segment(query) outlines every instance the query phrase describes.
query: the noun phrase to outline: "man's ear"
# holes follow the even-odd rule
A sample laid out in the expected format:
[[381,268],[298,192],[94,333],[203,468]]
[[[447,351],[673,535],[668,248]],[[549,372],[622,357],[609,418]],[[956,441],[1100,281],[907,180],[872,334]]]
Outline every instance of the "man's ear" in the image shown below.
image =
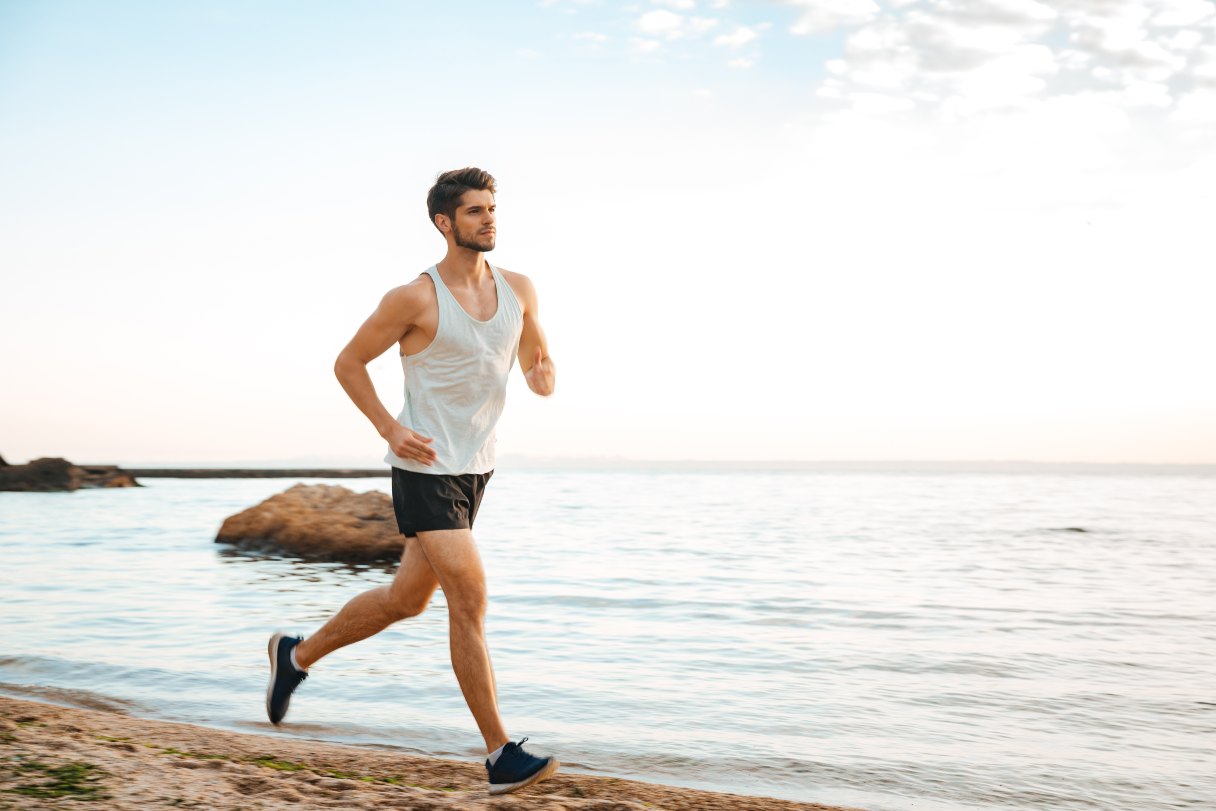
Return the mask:
[[451,223],[449,218],[444,214],[435,214],[435,226],[445,235],[449,233],[451,229]]

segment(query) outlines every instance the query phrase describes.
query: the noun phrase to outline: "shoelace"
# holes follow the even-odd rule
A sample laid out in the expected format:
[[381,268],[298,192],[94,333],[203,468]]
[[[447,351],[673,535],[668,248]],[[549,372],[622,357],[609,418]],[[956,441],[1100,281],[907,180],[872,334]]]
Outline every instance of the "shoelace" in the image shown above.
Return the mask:
[[[507,746],[511,746],[515,747],[515,752],[520,755],[529,760],[538,762],[543,760],[523,750],[522,745],[530,739],[526,736],[518,742],[508,742]],[[495,769],[501,762],[505,768],[506,763],[501,756],[499,761],[494,764],[489,764],[487,759],[487,767],[493,775]],[[519,761],[515,761],[516,766],[522,765]],[[505,747],[503,754],[507,753]]]
[[530,739],[527,737],[523,737],[519,742],[514,744],[517,753],[528,759],[535,761],[541,760],[542,759],[523,749],[523,744]]

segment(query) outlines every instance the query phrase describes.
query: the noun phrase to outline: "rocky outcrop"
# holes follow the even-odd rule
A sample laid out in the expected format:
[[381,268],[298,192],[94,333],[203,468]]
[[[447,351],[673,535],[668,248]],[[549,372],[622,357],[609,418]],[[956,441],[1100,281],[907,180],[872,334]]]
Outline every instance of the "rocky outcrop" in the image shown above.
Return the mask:
[[380,491],[357,493],[338,485],[298,484],[285,491],[224,520],[215,542],[236,545],[246,550],[285,553],[309,559],[354,562],[400,559],[405,539],[399,534],[390,496]]
[[130,473],[116,466],[84,466],[76,465],[62,458],[40,458],[23,465],[0,464],[0,490],[45,492],[62,491],[71,491],[83,488],[133,487],[140,485]]

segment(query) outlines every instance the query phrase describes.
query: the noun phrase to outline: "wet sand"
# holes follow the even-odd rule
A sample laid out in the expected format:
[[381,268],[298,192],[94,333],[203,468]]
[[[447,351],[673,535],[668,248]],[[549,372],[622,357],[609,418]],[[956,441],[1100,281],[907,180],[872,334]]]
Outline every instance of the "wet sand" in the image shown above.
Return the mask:
[[559,772],[552,778],[514,794],[491,798],[486,791],[484,768],[478,764],[413,756],[381,749],[221,731],[191,725],[139,719],[112,712],[70,708],[0,696],[0,809],[57,808],[147,809],[154,808],[241,809],[315,808],[320,809],[573,809],[671,809],[707,811],[770,809],[777,811],[842,811],[823,805],[698,791],[612,778]]

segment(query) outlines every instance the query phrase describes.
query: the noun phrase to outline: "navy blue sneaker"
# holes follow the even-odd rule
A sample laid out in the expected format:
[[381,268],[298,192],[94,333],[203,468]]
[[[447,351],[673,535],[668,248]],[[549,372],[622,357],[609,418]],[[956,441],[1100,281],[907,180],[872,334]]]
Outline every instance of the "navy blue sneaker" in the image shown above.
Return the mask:
[[282,633],[276,633],[269,639],[268,650],[271,667],[271,674],[266,695],[266,705],[267,713],[272,724],[278,725],[287,712],[292,694],[303,680],[307,678],[307,672],[297,670],[291,661],[291,650],[303,641],[302,637],[290,637]]
[[521,745],[529,739],[525,737],[519,743],[507,742],[493,766],[487,758],[486,764],[489,780],[489,794],[495,795],[513,792],[538,782],[552,775],[559,768],[559,763],[555,757],[538,758],[525,751]]

